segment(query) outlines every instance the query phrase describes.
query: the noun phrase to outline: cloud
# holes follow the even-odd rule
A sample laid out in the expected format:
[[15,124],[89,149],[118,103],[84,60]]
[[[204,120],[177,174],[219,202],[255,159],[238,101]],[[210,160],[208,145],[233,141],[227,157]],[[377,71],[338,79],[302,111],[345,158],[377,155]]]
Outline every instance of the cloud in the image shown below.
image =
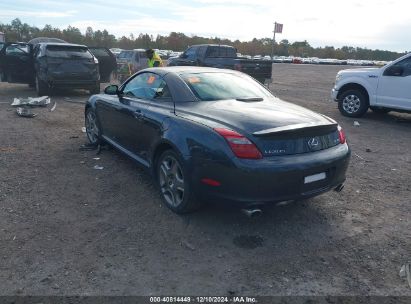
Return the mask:
[[[92,0],[86,1],[74,0],[69,2],[47,0],[39,2],[37,13],[27,9],[29,0],[14,0],[21,4],[13,7],[13,3],[0,4],[0,17],[10,17],[10,20],[17,17],[31,18],[27,23],[50,23],[47,18],[51,17],[57,20],[53,26],[65,27],[70,24],[79,28],[84,32],[87,26],[91,26],[94,30],[105,29],[119,37],[124,35],[144,33],[166,35],[173,31],[193,35],[244,40],[259,38],[272,37],[273,25],[275,21],[284,24],[283,33],[276,35],[276,40],[287,39],[292,42],[306,40],[314,46],[334,45],[338,46],[347,45],[403,51],[405,49],[411,49],[411,41],[409,37],[411,2],[399,0],[346,0],[339,2],[324,0],[314,0],[310,1],[296,0],[292,2],[265,0],[193,0],[189,1],[179,0],[170,1],[164,0],[139,1],[125,0],[115,7],[102,0]],[[402,32],[393,32],[399,27]],[[77,12],[70,11],[74,6]]]
[[72,16],[76,14],[76,11],[72,10],[67,11],[63,12],[59,11],[32,11],[10,10],[0,10],[0,17],[11,18],[33,17],[42,18],[56,18],[67,17]]

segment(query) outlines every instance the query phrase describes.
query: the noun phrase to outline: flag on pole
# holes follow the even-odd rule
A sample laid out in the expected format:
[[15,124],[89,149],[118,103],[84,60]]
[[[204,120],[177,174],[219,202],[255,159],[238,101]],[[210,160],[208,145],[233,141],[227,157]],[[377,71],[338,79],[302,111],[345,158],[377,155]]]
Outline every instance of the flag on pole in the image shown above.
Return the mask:
[[283,25],[284,24],[276,23],[275,24],[275,30],[274,28],[275,33],[282,33]]

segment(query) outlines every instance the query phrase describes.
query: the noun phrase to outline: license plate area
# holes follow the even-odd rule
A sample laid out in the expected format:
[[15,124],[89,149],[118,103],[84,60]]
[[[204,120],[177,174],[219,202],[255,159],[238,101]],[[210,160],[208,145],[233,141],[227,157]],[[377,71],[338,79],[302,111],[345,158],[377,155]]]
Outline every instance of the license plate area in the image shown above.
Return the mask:
[[304,179],[304,184],[308,184],[319,181],[324,180],[327,178],[326,172],[322,172],[313,175],[305,176]]

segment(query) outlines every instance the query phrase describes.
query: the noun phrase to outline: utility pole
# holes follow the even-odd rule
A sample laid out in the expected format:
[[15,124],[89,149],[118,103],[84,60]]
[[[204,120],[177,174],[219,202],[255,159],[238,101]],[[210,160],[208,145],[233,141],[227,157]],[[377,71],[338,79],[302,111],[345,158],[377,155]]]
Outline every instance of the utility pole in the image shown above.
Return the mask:
[[273,58],[274,54],[275,37],[276,29],[276,22],[274,23],[273,38],[272,45],[271,58]]

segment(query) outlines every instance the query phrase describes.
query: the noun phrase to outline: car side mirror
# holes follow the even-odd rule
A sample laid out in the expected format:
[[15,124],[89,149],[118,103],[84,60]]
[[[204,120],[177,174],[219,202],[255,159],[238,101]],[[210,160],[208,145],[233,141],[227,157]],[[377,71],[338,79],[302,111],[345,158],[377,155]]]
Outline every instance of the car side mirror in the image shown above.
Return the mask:
[[104,90],[104,93],[108,95],[119,95],[119,93],[120,93],[117,85],[111,85],[107,86]]
[[404,71],[404,69],[403,67],[394,65],[386,69],[384,75],[389,76],[402,76]]
[[179,56],[179,57],[183,59],[187,58],[187,55],[184,53]]

